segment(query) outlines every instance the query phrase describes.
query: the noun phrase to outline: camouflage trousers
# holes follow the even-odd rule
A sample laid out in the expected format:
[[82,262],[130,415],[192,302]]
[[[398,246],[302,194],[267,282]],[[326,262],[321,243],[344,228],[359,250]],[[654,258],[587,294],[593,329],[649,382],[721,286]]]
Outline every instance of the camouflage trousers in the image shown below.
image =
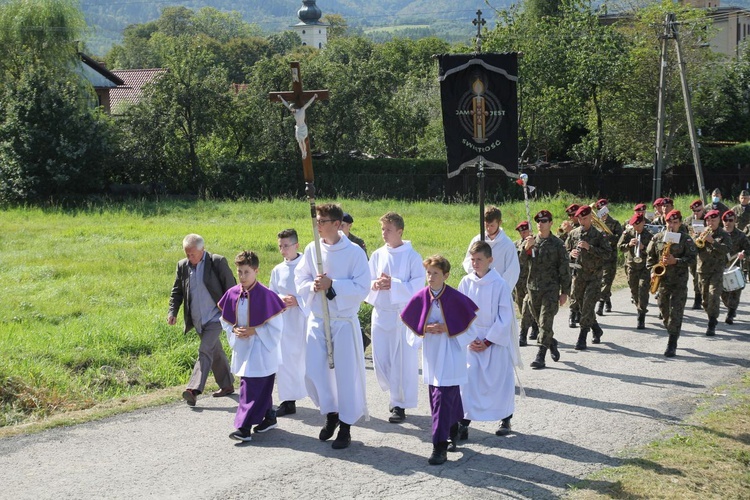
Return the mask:
[[650,274],[647,268],[639,269],[632,269],[626,266],[628,283],[631,293],[631,297],[635,304],[637,310],[639,314],[646,314],[649,300],[650,278]]
[[697,297],[701,292],[701,287],[700,282],[697,271],[697,263],[695,262],[689,266],[689,270],[692,277],[692,286],[693,284],[694,297]]
[[554,318],[559,309],[559,292],[556,290],[543,291],[533,290],[529,290],[526,301],[527,308],[539,326],[540,333],[537,339],[537,343],[548,348],[551,347],[554,335],[553,328]]
[[581,327],[590,327],[596,322],[595,311],[595,307],[600,295],[600,286],[603,274],[599,273],[592,276],[582,275],[580,272],[573,280],[571,294],[577,308],[581,315],[580,324]]
[[687,288],[686,284],[682,286],[660,286],[658,289],[658,306],[662,315],[664,325],[670,336],[674,335],[679,336],[683,319],[685,304],[687,300]]
[[740,301],[742,290],[736,290],[734,291],[722,291],[721,295],[721,299],[724,304],[728,309],[732,309],[736,310],[738,308]]
[[603,270],[599,300],[605,301],[611,298],[611,288],[617,272],[617,259],[603,263]]
[[521,318],[520,325],[520,329],[522,334],[526,333],[530,327],[536,323],[532,313],[531,312],[528,303],[529,299],[528,298],[527,288],[525,286],[521,287],[517,286],[514,290],[514,300],[517,306]]
[[701,288],[702,298],[702,305],[709,318],[718,318],[720,311],[720,299],[723,289],[723,271],[711,273],[698,273]]

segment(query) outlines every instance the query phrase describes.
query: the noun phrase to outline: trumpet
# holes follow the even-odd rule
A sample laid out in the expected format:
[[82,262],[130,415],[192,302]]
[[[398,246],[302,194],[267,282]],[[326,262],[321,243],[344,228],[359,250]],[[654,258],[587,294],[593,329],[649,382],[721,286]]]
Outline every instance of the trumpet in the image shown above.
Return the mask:
[[642,263],[643,259],[640,254],[640,243],[641,235],[639,232],[636,237],[636,242],[633,262],[637,264],[638,264]]
[[650,293],[655,294],[658,290],[661,278],[665,275],[666,271],[666,266],[662,261],[669,255],[672,244],[671,242],[666,244],[659,262],[653,266],[652,271],[652,275],[650,283]]
[[694,241],[696,247],[701,249],[705,247],[706,242],[705,240],[707,236],[712,235],[713,231],[711,228],[708,228],[695,238]]

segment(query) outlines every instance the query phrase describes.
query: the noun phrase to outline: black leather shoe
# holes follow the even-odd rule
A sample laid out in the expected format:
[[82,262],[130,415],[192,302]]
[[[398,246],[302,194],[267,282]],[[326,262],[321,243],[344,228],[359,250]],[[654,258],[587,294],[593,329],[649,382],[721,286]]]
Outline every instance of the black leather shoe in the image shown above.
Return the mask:
[[319,439],[322,441],[326,441],[332,437],[336,429],[339,425],[340,421],[339,420],[338,413],[328,413],[326,417],[326,424],[321,430],[319,434]]
[[610,299],[606,299],[605,304],[605,312],[612,312],[612,305]]
[[500,425],[495,433],[498,436],[503,436],[507,435],[511,433],[511,417],[507,417],[501,421]]
[[400,423],[404,422],[406,417],[404,409],[396,406],[392,410],[388,420],[391,423]]
[[447,454],[448,442],[443,442],[433,446],[433,450],[431,455],[428,460],[429,465],[441,465],[447,461]]
[[342,423],[341,422],[340,427],[338,434],[336,438],[332,444],[332,449],[343,449],[349,447],[351,442],[350,425]]
[[519,334],[519,345],[520,347],[524,347],[528,345],[528,342],[526,336],[522,334]]
[[278,407],[276,411],[276,416],[279,417],[287,415],[291,415],[296,413],[296,403],[294,400],[284,401]]

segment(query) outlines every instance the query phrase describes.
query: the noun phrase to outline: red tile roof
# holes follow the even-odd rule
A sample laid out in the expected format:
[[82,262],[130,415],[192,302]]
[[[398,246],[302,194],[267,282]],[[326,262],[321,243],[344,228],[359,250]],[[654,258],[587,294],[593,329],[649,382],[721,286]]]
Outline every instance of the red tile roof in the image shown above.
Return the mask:
[[110,89],[110,96],[111,108],[114,113],[121,112],[123,105],[135,104],[139,102],[143,92],[142,87],[165,73],[169,70],[162,68],[147,69],[111,70],[112,73],[124,81],[124,85]]

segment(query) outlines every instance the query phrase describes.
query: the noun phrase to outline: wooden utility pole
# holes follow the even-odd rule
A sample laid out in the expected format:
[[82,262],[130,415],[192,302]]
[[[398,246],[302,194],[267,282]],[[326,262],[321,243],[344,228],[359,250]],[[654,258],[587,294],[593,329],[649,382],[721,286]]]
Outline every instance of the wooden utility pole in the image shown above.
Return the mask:
[[690,91],[687,81],[686,65],[683,56],[677,28],[676,16],[671,13],[666,15],[664,25],[664,33],[660,36],[661,42],[660,73],[658,96],[658,103],[656,149],[652,193],[652,200],[661,196],[661,179],[663,172],[665,160],[664,148],[665,102],[664,96],[666,84],[667,50],[667,40],[671,39],[675,40],[675,45],[680,75],[682,92],[690,138],[696,176],[700,197],[705,202],[707,194],[703,178],[698,141],[693,119]]

